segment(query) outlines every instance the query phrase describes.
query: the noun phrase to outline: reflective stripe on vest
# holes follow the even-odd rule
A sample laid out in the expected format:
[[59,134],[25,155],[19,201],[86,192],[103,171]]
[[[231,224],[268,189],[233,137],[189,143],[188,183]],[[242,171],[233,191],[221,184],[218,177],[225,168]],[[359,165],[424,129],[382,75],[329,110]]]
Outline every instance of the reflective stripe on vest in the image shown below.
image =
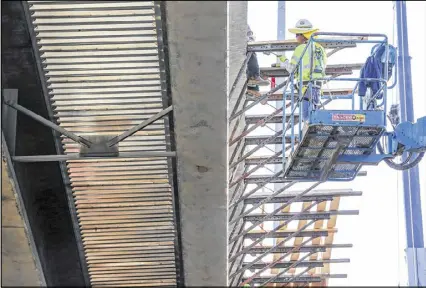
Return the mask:
[[[322,46],[316,45],[315,44],[314,59],[313,79],[320,78],[325,76],[325,52]],[[310,49],[308,48],[304,55],[301,63],[302,65],[302,79],[305,81],[310,79]],[[303,51],[304,51],[306,44],[300,44],[296,49],[291,59],[291,64],[297,65]],[[298,75],[299,70],[297,69],[294,76]]]

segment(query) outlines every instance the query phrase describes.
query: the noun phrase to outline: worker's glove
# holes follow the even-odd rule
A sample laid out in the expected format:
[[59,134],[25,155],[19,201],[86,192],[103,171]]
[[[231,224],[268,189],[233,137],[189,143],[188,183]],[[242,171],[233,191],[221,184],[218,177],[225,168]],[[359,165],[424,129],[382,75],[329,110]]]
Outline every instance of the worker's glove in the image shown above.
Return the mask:
[[284,55],[278,55],[280,56],[277,55],[279,60],[283,63],[289,59]]

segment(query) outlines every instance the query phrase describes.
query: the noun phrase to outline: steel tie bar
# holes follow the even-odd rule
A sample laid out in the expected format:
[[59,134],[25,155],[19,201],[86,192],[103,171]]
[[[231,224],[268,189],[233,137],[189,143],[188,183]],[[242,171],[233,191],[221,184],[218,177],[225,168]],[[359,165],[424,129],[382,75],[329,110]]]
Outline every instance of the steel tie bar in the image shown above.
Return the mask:
[[[261,286],[265,285],[271,282],[276,279],[283,274],[291,269],[296,266],[296,265],[317,252],[309,252],[309,253],[298,260],[291,265],[289,267],[278,273],[273,277],[266,281],[261,284]],[[307,267],[310,269],[313,267]]]
[[[301,247],[316,238],[317,237],[309,237],[309,238],[300,244],[296,246],[295,246],[289,251],[274,261],[270,263],[260,270],[253,275],[242,283],[240,285],[244,285],[250,282],[254,278],[259,275],[263,272],[270,268],[274,265],[282,260],[289,255],[293,253]],[[281,275],[289,270],[302,261],[300,261],[299,259],[299,261],[294,263],[285,269],[282,273],[282,274],[278,274],[273,278],[271,279],[273,280],[280,275]],[[315,253],[317,253],[317,251],[311,251],[309,255],[309,256]],[[266,283],[261,284],[264,285],[268,283]]]
[[[238,109],[238,108],[240,105],[247,88],[247,81],[246,81],[243,86],[235,104],[231,113],[232,116]],[[243,106],[245,106],[247,101],[244,101]]]
[[[295,181],[288,184],[282,188],[272,194],[266,198],[262,200],[251,208],[243,213],[238,217],[230,222],[230,224],[232,224],[246,216],[261,206],[266,203],[273,198],[283,192],[288,188],[297,183]],[[285,206],[281,208],[283,209],[289,205],[291,200],[295,199],[293,197],[290,201],[286,202]],[[270,213],[274,213],[274,214],[276,213],[272,212]],[[263,219],[262,222],[264,222]]]
[[272,135],[262,142],[245,154],[240,158],[237,159],[236,162],[235,162],[230,165],[230,169],[234,168],[234,167],[260,149],[270,142],[271,142],[282,135],[283,131],[282,130],[277,132],[273,135]]
[[236,142],[238,141],[257,128],[263,124],[267,121],[271,119],[278,114],[283,111],[283,108],[279,108],[274,112],[262,119],[256,122],[256,124],[251,127],[243,132],[243,133],[236,137],[230,142],[229,146],[231,146]]
[[255,193],[257,191],[261,188],[267,184],[273,179],[279,176],[283,173],[283,170],[281,170],[279,171],[264,181],[260,183],[258,183],[258,187],[257,187],[253,189],[245,195],[244,194],[244,198],[241,198],[236,201],[236,202],[230,204],[229,207],[230,208],[231,208],[236,205],[237,205],[248,197]]
[[[243,115],[241,115],[236,122],[233,128],[232,129],[231,135],[230,136],[228,140],[230,143],[233,138],[237,130],[240,123],[241,119],[243,119]],[[245,131],[247,127],[247,123],[244,127],[243,131]],[[229,144],[228,146],[230,146]]]
[[172,105],[167,108],[154,115],[148,119],[128,130],[120,135],[117,136],[108,141],[108,145],[111,147],[131,136],[140,130],[154,122],[159,119],[160,119],[174,109]]
[[298,274],[292,277],[288,280],[286,284],[279,286],[277,287],[283,287],[288,286],[289,283],[290,285],[291,281],[294,281],[292,280],[296,279],[304,274],[313,268],[314,267],[307,267],[307,268]]
[[121,158],[137,158],[160,157],[176,157],[176,152],[172,151],[146,151],[142,152],[123,152],[119,153],[119,156],[111,157],[101,157],[103,156],[95,157],[87,156],[89,157],[83,157],[78,153],[73,153],[62,155],[45,155],[23,156],[13,156],[12,159],[17,162],[28,162],[26,163],[35,162],[54,162],[59,161],[82,160],[110,159]]
[[233,95],[234,91],[243,73],[246,67],[246,66],[254,53],[255,52],[248,52],[246,58],[241,67],[238,73],[236,78],[235,79],[230,91],[228,98],[230,100]]
[[[318,186],[321,182],[317,182],[305,191],[294,197],[283,205],[282,205],[267,215],[261,220],[257,221],[244,231],[243,232],[241,236],[241,234],[236,236],[238,238],[234,238],[229,241],[234,241],[240,237],[244,236],[246,234],[254,228],[273,216],[283,209],[299,199],[304,195],[308,193],[313,189]],[[298,182],[294,181],[284,187],[286,188],[293,185],[297,183]],[[241,218],[247,215],[249,213],[243,213],[243,214],[238,217]],[[259,208],[262,204],[260,206],[259,203],[253,207]],[[254,210],[254,209],[249,209],[250,212]],[[235,221],[239,219],[238,218],[233,220]]]
[[276,249],[284,243],[288,241],[293,238],[299,234],[307,227],[311,225],[317,221],[318,220],[312,220],[303,226],[302,228],[295,232],[290,235],[283,240],[278,243],[274,246],[269,249],[266,252],[259,256],[248,265],[248,267],[243,267],[238,270],[238,271],[231,275],[231,277],[239,273],[243,270],[247,270],[248,269],[263,258],[263,257]]
[[[274,210],[272,215],[269,214],[265,216],[262,220],[258,221],[249,228],[241,233],[241,232],[236,236],[232,238],[234,230],[230,235],[229,238],[231,243],[237,240],[246,234],[255,227],[261,224],[265,221],[267,221],[264,219],[271,217],[277,213],[279,212]],[[250,209],[248,211],[244,212],[236,218],[232,220],[231,220],[229,224],[233,224],[246,216],[251,212],[258,208],[264,204],[266,199],[265,199],[255,205]],[[296,183],[295,181],[288,184],[267,198],[271,198],[268,201],[280,193],[281,193]],[[292,200],[286,202],[286,205],[290,205],[292,203],[288,203]],[[281,206],[282,209],[286,207],[287,206]]]
[[67,130],[57,125],[41,116],[26,108],[16,103],[12,103],[5,100],[4,104],[9,106],[14,109],[21,112],[26,115],[30,117],[44,125],[64,135],[78,143],[79,143],[86,146],[86,147],[90,147],[92,143],[92,142]]
[[229,184],[229,188],[231,188],[249,176],[256,171],[262,167],[269,161],[272,159],[276,158],[283,153],[281,152],[283,151],[278,151],[278,152],[268,158],[260,163],[260,164],[253,168],[249,171],[244,173],[238,178],[233,182]]
[[[231,257],[230,261],[234,260],[238,256],[246,253],[252,248],[259,243],[269,235],[277,231],[288,224],[289,223],[295,218],[296,218],[297,214],[292,217],[288,219],[281,224],[276,227],[272,230],[268,232],[264,235],[253,242],[253,243],[246,247],[241,251],[237,253],[232,257]],[[320,203],[320,201],[316,201],[307,208],[303,210],[302,209],[302,213],[307,211],[319,203]],[[272,248],[280,246],[277,243],[276,246],[272,247],[271,250],[267,250],[266,252],[262,254],[264,256],[272,251],[276,250]],[[306,228],[304,225],[302,228],[297,230],[296,232],[300,232]],[[316,222],[317,220],[313,219],[312,221]],[[283,243],[285,242],[279,242],[281,243],[279,244]]]
[[[253,107],[259,103],[263,100],[267,98],[275,92],[284,87],[286,87],[286,89],[289,82],[288,81],[284,81],[284,82],[278,85],[274,88],[268,92],[262,95],[256,100],[250,104],[248,105],[243,109],[230,116],[230,121],[234,120],[237,117],[244,113],[248,110]],[[286,90],[285,88],[284,91]]]
[[[257,151],[265,146],[270,142],[281,136],[282,136],[283,131],[282,130],[278,132],[275,133],[277,134],[272,135],[265,140],[263,141],[254,148],[239,158],[238,158],[237,162],[231,162],[230,165],[230,169],[234,168],[241,162],[246,159]],[[286,151],[290,148],[288,146],[288,149],[286,147]],[[233,172],[230,173],[234,173],[235,169]],[[286,132],[288,130],[287,128]]]
[[[233,153],[232,154],[228,163],[229,164],[233,163],[235,157],[236,157],[238,150],[240,150],[238,157],[240,157],[243,152],[245,147],[242,148],[244,149],[239,149],[242,144],[242,141],[239,141],[234,149]],[[247,125],[245,125],[244,129],[245,131],[247,127],[249,126]],[[230,148],[230,146],[227,147]]]

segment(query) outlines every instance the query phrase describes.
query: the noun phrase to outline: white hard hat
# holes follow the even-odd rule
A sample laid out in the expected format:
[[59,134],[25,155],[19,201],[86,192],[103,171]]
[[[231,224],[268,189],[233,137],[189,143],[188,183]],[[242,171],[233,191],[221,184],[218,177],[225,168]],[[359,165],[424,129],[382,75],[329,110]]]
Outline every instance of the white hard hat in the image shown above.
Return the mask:
[[298,20],[294,28],[291,28],[287,30],[291,33],[298,34],[302,34],[312,32],[320,30],[316,28],[313,28],[313,26],[309,20],[305,19],[301,19],[299,20]]

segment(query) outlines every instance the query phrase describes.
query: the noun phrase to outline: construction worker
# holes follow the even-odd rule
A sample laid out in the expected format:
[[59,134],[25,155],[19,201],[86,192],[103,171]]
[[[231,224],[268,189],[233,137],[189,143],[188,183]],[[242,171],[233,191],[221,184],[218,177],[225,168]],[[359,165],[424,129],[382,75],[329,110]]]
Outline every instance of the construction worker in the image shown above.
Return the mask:
[[[319,31],[319,29],[313,28],[312,24],[307,19],[301,19],[296,24],[295,28],[287,29],[291,33],[296,34],[297,42],[301,45],[297,46],[290,60],[286,58],[284,54],[280,55],[277,55],[281,63],[276,66],[285,68],[290,73],[292,73],[294,69],[297,69],[294,76],[294,81],[296,83],[296,89],[299,89],[300,75],[298,74],[299,70],[298,64],[304,50],[308,41],[315,32]],[[311,68],[310,63],[310,48],[308,47],[304,55],[301,63],[302,67],[302,93],[303,97],[302,104],[302,118],[304,122],[308,120],[308,111],[310,104],[310,98],[314,106],[313,108],[316,109],[320,102],[322,81],[313,81],[312,86],[312,96],[308,88]],[[313,58],[314,67],[312,71],[312,78],[315,79],[325,77],[325,72],[327,60],[327,56],[323,47],[319,44],[315,42],[314,51],[314,60]]]
[[[267,80],[261,78],[260,75],[260,71],[259,67],[256,53],[253,53],[253,54],[248,63],[247,64],[247,76],[248,80],[247,87],[247,94],[253,96],[260,96],[259,87],[260,86],[269,86],[270,82]],[[248,25],[247,37],[247,41],[250,42],[256,41],[252,31]]]

